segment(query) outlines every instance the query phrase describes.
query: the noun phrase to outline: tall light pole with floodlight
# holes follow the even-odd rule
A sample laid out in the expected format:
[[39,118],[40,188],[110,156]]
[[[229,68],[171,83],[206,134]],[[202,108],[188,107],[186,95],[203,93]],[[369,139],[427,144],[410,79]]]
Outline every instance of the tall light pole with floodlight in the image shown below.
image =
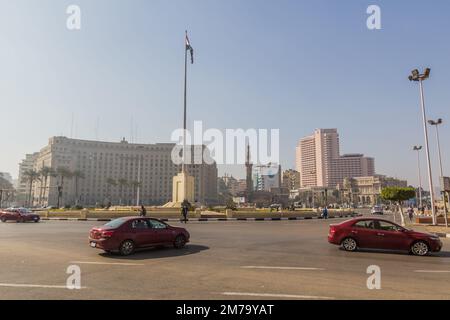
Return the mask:
[[420,159],[420,150],[422,150],[422,146],[414,146],[412,150],[417,151],[417,156],[418,172],[419,190],[418,189],[419,203],[419,208],[422,208],[422,180],[421,176]]
[[[428,122],[431,126],[435,126],[436,130],[436,136],[438,149],[438,153],[440,172],[440,178],[444,177],[443,176],[443,170],[441,152],[439,134],[438,126],[442,124],[443,120],[440,118],[435,121],[433,120],[429,120]],[[447,205],[445,199],[445,192],[443,192],[444,215],[445,219],[445,223],[448,228],[447,215]]]
[[430,193],[431,208],[432,212],[432,217],[433,225],[437,225],[437,221],[434,198],[433,182],[432,177],[432,173],[429,149],[428,136],[427,121],[426,117],[424,97],[423,86],[423,80],[429,79],[430,72],[430,68],[426,68],[423,74],[422,74],[416,69],[413,70],[411,74],[408,78],[410,81],[414,81],[419,82],[419,86],[421,107],[423,122],[423,126],[425,142],[425,148],[427,159],[428,178]]

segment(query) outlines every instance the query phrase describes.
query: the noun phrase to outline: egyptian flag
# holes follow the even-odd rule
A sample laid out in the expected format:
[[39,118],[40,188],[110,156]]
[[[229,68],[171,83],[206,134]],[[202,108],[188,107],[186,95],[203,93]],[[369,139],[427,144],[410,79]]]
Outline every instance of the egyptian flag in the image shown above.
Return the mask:
[[194,51],[191,45],[188,37],[187,33],[186,31],[186,36],[185,40],[186,44],[186,50],[189,50],[190,51],[191,59],[191,64],[195,63],[194,62],[194,56],[193,58]]

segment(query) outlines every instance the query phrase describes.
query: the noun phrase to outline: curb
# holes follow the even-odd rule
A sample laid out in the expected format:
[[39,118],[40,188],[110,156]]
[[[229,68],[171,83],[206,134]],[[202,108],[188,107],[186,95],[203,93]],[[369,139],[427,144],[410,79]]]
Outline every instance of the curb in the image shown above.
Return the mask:
[[443,238],[450,238],[450,233],[433,233],[436,234],[438,237]]
[[[323,218],[319,216],[317,217],[309,217],[284,217],[262,218],[194,218],[188,219],[188,221],[195,222],[221,221],[281,221],[304,220],[313,220],[311,219],[323,220]],[[41,220],[50,221],[89,221],[108,222],[114,220],[110,218],[41,218]],[[361,214],[354,214],[352,215],[334,216],[330,216],[328,219],[348,218],[362,216]],[[159,220],[166,222],[179,222],[183,219],[174,218],[160,218]],[[450,233],[448,236],[450,237]]]

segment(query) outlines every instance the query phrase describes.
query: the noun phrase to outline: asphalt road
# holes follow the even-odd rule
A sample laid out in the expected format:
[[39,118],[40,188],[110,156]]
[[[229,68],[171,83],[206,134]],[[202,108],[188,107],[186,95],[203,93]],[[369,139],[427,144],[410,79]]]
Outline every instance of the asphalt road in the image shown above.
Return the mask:
[[[126,257],[105,254],[88,246],[87,238],[89,229],[99,222],[44,221],[38,224],[30,223],[25,224],[7,223],[0,224],[0,299],[337,299],[450,299],[450,240],[443,239],[444,245],[443,252],[425,257],[417,257],[402,253],[378,252],[345,252],[327,242],[328,224],[338,220],[303,220],[305,221],[241,222],[197,222],[186,225],[193,240],[185,249],[179,250],[171,248],[155,249]],[[66,269],[71,265],[78,265],[81,269],[81,289],[70,290],[65,287],[67,278]],[[381,267],[381,289],[369,290],[365,284],[369,275],[365,272],[370,264]]]

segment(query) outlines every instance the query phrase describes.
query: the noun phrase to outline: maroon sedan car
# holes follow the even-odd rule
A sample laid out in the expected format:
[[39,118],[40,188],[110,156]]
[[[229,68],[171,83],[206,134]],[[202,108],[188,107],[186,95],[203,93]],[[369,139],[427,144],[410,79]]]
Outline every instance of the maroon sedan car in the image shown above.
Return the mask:
[[40,217],[39,215],[34,213],[30,210],[25,208],[10,208],[0,211],[0,221],[5,222],[12,220],[18,222],[36,222],[36,223],[40,221]]
[[91,247],[101,249],[107,252],[117,252],[123,255],[128,255],[132,253],[136,250],[165,245],[172,245],[176,248],[183,248],[190,238],[190,235],[186,229],[171,226],[159,220],[151,218],[135,217],[124,217],[112,221],[100,227],[95,227],[91,229],[89,237],[89,243]]
[[407,229],[387,220],[375,218],[366,218],[362,217],[345,221],[339,224],[334,224],[330,225],[328,237],[328,241],[333,244],[342,246],[347,251],[354,251],[360,248],[408,251],[412,254],[422,256],[426,255],[430,252],[439,252],[442,247],[442,243],[438,236],[431,234],[419,232]]

